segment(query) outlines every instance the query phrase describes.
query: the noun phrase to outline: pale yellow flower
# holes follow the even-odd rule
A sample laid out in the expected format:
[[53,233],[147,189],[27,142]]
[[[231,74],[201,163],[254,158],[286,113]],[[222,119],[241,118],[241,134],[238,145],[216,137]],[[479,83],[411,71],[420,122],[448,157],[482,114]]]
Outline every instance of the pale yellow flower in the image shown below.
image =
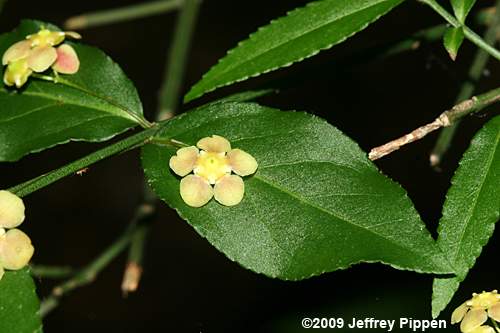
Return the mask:
[[192,146],[180,148],[175,155],[170,158],[169,166],[177,175],[184,177],[180,183],[180,194],[185,203],[193,207],[201,207],[210,201],[212,197],[224,206],[234,206],[241,202],[244,195],[244,183],[241,177],[250,175],[256,172],[258,165],[257,161],[249,154],[239,149],[232,149],[229,141],[223,137],[216,135],[211,137],[206,137],[198,141],[197,147]]
[[451,322],[453,324],[461,322],[460,329],[463,333],[493,333],[494,331],[492,327],[483,324],[487,321],[488,317],[496,321],[500,321],[500,296],[495,289],[491,292],[483,292],[479,294],[474,293],[472,298],[461,305],[452,313]]
[[33,255],[34,251],[30,238],[23,232],[15,227],[19,226],[25,219],[25,207],[22,199],[10,192],[1,189],[0,194],[0,281],[4,273],[4,269],[13,270],[17,270],[26,266]]
[[40,73],[45,71],[51,67],[58,73],[67,74],[73,74],[77,72],[79,68],[79,60],[77,55],[73,48],[68,44],[64,44],[56,48],[54,46],[58,45],[63,42],[66,37],[81,38],[80,35],[74,32],[65,32],[51,31],[47,29],[41,29],[38,33],[27,36],[25,40],[16,43],[9,47],[3,55],[2,60],[2,64],[7,66],[3,80],[6,86],[15,86],[19,88],[24,85],[29,77],[33,72]]
[[34,248],[29,237],[25,233],[18,229],[11,229],[4,233],[0,238],[0,265],[5,269],[14,270],[18,270],[26,266],[29,262],[34,253]]
[[20,225],[24,221],[25,217],[25,207],[22,199],[10,192],[4,190],[0,190],[0,228],[14,228]]

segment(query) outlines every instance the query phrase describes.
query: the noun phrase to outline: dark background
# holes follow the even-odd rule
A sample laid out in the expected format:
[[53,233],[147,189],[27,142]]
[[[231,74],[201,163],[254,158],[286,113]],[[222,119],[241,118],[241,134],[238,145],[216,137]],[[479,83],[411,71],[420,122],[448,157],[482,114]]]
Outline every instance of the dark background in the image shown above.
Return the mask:
[[[124,299],[119,291],[126,255],[117,258],[91,285],[78,289],[62,300],[62,305],[45,319],[45,332],[294,332],[300,330],[301,317],[326,317],[395,319],[401,317],[430,319],[431,276],[396,270],[380,264],[364,264],[300,282],[284,282],[253,273],[228,260],[166,206],[161,204],[147,245],[144,276],[138,292]],[[366,151],[433,119],[441,112],[452,105],[476,47],[466,41],[456,62],[450,60],[439,42],[397,56],[374,62],[353,63],[351,55],[367,47],[395,40],[419,29],[441,22],[441,18],[415,1],[409,1],[348,41],[299,64],[213,93],[189,105],[181,107],[182,111],[233,92],[269,86],[281,89],[281,94],[260,98],[260,103],[280,108],[304,110],[322,116],[360,144]],[[29,233],[36,247],[34,262],[40,264],[83,266],[89,262],[117,237],[127,225],[140,199],[142,176],[137,150],[97,163],[83,176],[71,176],[26,198],[28,219],[22,228]],[[102,49],[118,62],[137,86],[149,120],[157,107],[156,102],[167,51],[172,37],[176,14],[163,15],[81,31],[85,42]],[[252,1],[206,0],[202,7],[188,62],[184,93],[227,51],[262,25],[307,1]],[[441,172],[435,172],[428,165],[428,154],[437,136],[432,135],[378,162],[381,170],[404,187],[430,230],[434,233],[451,175],[472,134],[488,119],[484,114],[466,118]],[[70,16],[84,12],[130,4],[135,1],[32,1],[10,0],[0,15],[0,31],[8,31],[14,28],[21,18],[34,18],[59,24]],[[72,143],[29,156],[16,163],[0,165],[0,187],[6,188],[60,166],[97,149],[105,144]],[[496,256],[498,236],[494,236],[442,318],[448,319],[452,309],[469,297],[471,292],[499,288]],[[478,89],[479,93],[496,87],[500,72],[499,64],[492,59]],[[38,280],[39,295],[46,295],[55,284],[49,280]],[[481,6],[491,5],[493,1],[481,1]],[[450,327],[445,331],[458,332],[458,327]]]

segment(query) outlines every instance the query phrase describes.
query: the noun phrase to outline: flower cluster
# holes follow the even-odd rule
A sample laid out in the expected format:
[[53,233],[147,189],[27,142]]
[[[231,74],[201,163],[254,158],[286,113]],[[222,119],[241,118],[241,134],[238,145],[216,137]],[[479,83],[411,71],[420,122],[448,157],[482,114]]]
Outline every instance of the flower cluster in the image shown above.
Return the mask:
[[79,68],[79,60],[75,51],[69,44],[65,44],[55,47],[60,44],[68,37],[78,39],[82,37],[76,32],[70,32],[52,31],[42,28],[39,32],[27,36],[25,40],[16,43],[9,47],[3,55],[2,64],[7,67],[4,73],[3,82],[8,86],[15,86],[19,88],[25,84],[30,76],[33,72],[40,73],[45,71],[51,67],[56,73],[69,74],[73,74],[77,72]]
[[34,252],[34,248],[29,237],[25,233],[16,228],[25,220],[25,207],[22,200],[18,197],[10,192],[1,189],[0,194],[0,280],[4,273],[4,269],[13,270],[18,270],[26,266],[30,260]]
[[[198,141],[197,147],[193,146],[185,147],[178,150],[175,156],[170,157],[169,167],[178,175],[183,177],[180,183],[180,194],[185,203],[193,207],[201,207],[210,201],[212,197],[224,206],[234,206],[241,202],[244,194],[244,182],[240,176],[247,176],[256,172],[258,165],[256,160],[249,154],[239,149],[232,149],[229,141],[223,137],[216,135],[206,137]],[[237,175],[231,174],[232,171]]]
[[500,296],[495,289],[491,292],[483,292],[479,294],[474,293],[472,298],[461,305],[452,313],[451,322],[453,324],[461,322],[460,329],[462,333],[495,333],[494,329],[490,326],[483,324],[487,321],[488,317],[497,322],[500,322]]

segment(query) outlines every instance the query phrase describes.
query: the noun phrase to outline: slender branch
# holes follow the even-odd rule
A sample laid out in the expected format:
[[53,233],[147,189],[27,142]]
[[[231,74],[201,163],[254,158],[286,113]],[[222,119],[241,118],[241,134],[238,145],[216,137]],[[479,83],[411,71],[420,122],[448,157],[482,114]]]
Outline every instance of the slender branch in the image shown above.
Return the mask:
[[64,266],[56,266],[34,265],[30,265],[30,271],[33,276],[40,278],[44,278],[59,279],[66,278],[73,275],[74,271],[72,267]]
[[[455,103],[458,103],[471,97],[475,89],[475,87],[483,72],[489,60],[489,54],[479,47],[476,53],[473,61],[469,69],[467,80],[462,85]],[[438,168],[443,158],[450,146],[460,121],[457,121],[455,124],[443,129],[439,135],[435,146],[430,155],[430,163],[433,168]],[[496,42],[498,30],[500,26],[500,0],[496,2],[494,14],[487,30],[484,35],[485,42],[492,46]]]
[[478,46],[487,52],[492,56],[498,60],[500,60],[500,51],[491,46],[487,43],[479,36],[474,32],[466,26],[462,24],[454,17],[449,13],[440,5],[434,0],[419,0],[423,3],[427,4],[446,20],[450,24],[455,27],[463,27],[465,37]]
[[111,145],[99,150],[60,168],[8,189],[11,192],[21,197],[25,196],[57,181],[103,159],[116,154],[121,153],[139,145],[142,145],[149,141],[154,135],[159,128],[156,126],[140,132],[136,134]]
[[144,196],[143,202],[137,208],[134,216],[130,223],[131,226],[138,226],[135,234],[131,241],[127,262],[121,285],[122,295],[127,296],[129,292],[134,292],[137,290],[142,274],[142,264],[145,244],[150,227],[150,221],[156,213],[156,195],[144,184],[143,196]]
[[454,106],[451,109],[444,112],[432,122],[428,124],[418,128],[410,133],[371,150],[368,156],[371,161],[376,160],[393,152],[399,149],[403,146],[407,144],[421,139],[430,133],[440,128],[449,126],[465,116],[476,112],[487,106],[500,101],[500,88],[497,88],[483,94],[473,97]]
[[158,120],[163,120],[172,117],[179,102],[179,95],[184,75],[190,44],[201,2],[200,0],[185,0],[179,15],[176,26],[173,40],[168,57],[168,61],[163,81],[163,86],[160,91]]
[[183,4],[184,0],[161,0],[159,1],[149,2],[106,10],[87,13],[72,17],[65,21],[64,26],[67,29],[83,29],[108,24],[126,21],[164,13],[177,9]]
[[[174,114],[178,103],[185,70],[186,60],[188,57],[189,48],[201,3],[201,0],[185,0],[181,10],[177,21],[173,40],[167,60],[166,69],[163,86],[160,91],[159,102],[159,109],[156,118],[159,121],[171,118]],[[131,222],[132,225],[137,224],[141,225],[140,230],[132,240],[129,251],[129,255],[124,274],[121,287],[124,296],[137,290],[142,274],[142,263],[147,236],[151,226],[149,221],[154,215],[156,211],[157,197],[148,186],[144,183],[143,198],[143,203],[138,206],[136,213]],[[172,140],[168,140],[167,144],[176,144]]]
[[124,250],[134,236],[137,231],[135,228],[128,228],[121,236],[104,251],[99,256],[70,279],[55,287],[52,291],[51,295],[42,302],[40,308],[40,315],[43,317],[52,311],[58,305],[61,298],[68,293],[77,288],[88,284],[95,280],[96,276],[114,259]]

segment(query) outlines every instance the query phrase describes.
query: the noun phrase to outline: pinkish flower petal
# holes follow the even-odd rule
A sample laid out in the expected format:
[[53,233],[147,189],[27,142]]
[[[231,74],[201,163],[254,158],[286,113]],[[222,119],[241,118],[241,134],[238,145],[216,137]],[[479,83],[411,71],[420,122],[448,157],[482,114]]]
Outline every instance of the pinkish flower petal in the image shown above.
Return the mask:
[[43,47],[37,47],[33,48],[28,58],[28,64],[29,68],[36,72],[42,72],[48,69],[52,65],[53,65],[57,58],[57,54],[56,49],[51,46],[45,46]]
[[188,175],[181,180],[180,185],[180,194],[182,198],[186,204],[192,207],[200,207],[208,203],[213,196],[213,189],[207,181],[201,177],[194,175]]
[[488,316],[498,322],[500,322],[500,303],[498,303],[492,306],[492,307],[488,309]]
[[468,312],[465,315],[461,323],[461,324],[460,328],[462,332],[469,332],[477,328],[483,324],[484,323],[485,323],[488,317],[486,311],[482,309],[473,309]]
[[16,61],[23,58],[27,57],[29,54],[31,49],[31,45],[30,41],[25,40],[16,43],[9,47],[5,53],[4,54],[2,60],[2,65],[6,65],[10,62]]
[[229,163],[233,171],[237,174],[241,176],[247,176],[252,174],[256,172],[258,166],[257,162],[254,157],[240,149],[233,149],[227,153]]
[[214,189],[214,195],[216,200],[223,205],[228,206],[232,206],[236,205],[240,203],[243,197],[244,193],[244,183],[241,177],[234,175],[226,175],[216,182]]
[[79,59],[75,51],[71,46],[67,44],[63,44],[57,48],[57,59],[54,65],[53,64],[53,69],[57,72],[64,74],[72,74],[76,73],[79,69],[80,64]]
[[175,155],[170,158],[169,165],[172,170],[178,175],[183,177],[193,171],[194,165],[197,161],[199,150],[194,146],[180,148]]
[[212,137],[205,137],[198,141],[197,145],[199,148],[204,150],[208,152],[216,152],[218,153],[227,152],[231,150],[231,146],[229,141],[225,138],[217,135],[212,135]]

